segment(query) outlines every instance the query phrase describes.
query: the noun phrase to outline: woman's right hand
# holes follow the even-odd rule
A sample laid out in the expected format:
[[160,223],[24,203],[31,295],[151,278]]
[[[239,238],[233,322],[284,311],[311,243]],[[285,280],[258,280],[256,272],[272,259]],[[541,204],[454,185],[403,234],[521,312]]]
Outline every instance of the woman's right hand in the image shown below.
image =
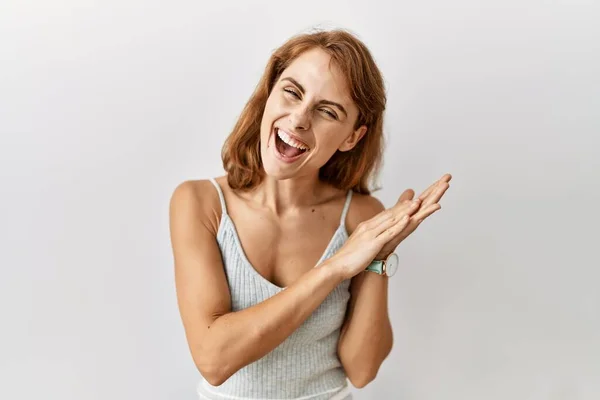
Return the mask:
[[421,200],[419,199],[413,201],[395,205],[394,207],[381,212],[368,220],[361,222],[350,236],[346,242],[329,260],[335,268],[339,268],[339,271],[344,279],[349,279],[361,272],[370,264],[386,243],[399,234],[403,229],[407,227],[410,221],[410,216],[419,210]]

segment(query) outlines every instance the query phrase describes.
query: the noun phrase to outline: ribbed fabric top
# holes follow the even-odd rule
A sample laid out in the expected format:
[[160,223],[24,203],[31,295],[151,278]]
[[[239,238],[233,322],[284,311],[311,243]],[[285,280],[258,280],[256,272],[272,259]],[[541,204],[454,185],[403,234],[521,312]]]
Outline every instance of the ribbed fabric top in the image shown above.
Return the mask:
[[[301,326],[276,348],[262,358],[244,367],[235,373],[220,386],[213,386],[203,379],[198,384],[198,393],[201,399],[271,400],[280,399],[293,399],[312,400],[351,399],[346,376],[337,354],[337,345],[341,327],[343,323],[350,294],[349,291],[350,279],[339,284]],[[275,295],[284,289],[274,284],[259,274],[246,257],[234,224],[229,216],[221,188],[214,179],[210,179],[218,192],[221,203],[222,213],[217,238],[230,291],[232,311],[238,311],[255,305]],[[331,256],[341,247],[348,238],[345,221],[352,195],[351,189],[347,195],[339,226],[316,266]]]

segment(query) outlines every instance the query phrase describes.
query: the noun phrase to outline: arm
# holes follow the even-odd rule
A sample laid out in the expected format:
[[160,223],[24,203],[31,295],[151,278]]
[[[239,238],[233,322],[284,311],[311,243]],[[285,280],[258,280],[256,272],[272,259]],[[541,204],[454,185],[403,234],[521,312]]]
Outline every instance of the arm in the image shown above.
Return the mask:
[[[338,347],[338,355],[349,379],[354,386],[360,388],[365,386],[375,378],[380,366],[391,350],[393,342],[392,326],[389,319],[387,303],[388,285],[388,277],[369,272],[362,272],[352,278],[350,289],[351,295],[345,322],[342,327]],[[383,205],[374,197],[363,197],[357,204],[357,209],[354,218],[350,214],[349,219],[355,219],[347,223],[350,229],[363,220],[370,218],[384,209]]]
[[280,344],[301,325],[343,279],[333,265],[334,261],[324,263],[305,274],[292,285],[264,302],[237,312],[231,312],[231,299],[216,238],[215,208],[219,205],[208,181],[185,182],[176,188],[170,202],[170,227],[175,266],[175,279],[178,304],[189,348],[195,364],[207,381],[213,385],[220,385],[241,368],[261,358]]
[[[393,343],[393,336],[387,306],[388,277],[363,271],[352,278],[351,287],[351,297],[345,322],[342,328],[338,345],[338,354],[349,378],[355,387],[363,387],[375,378],[380,366],[391,350]],[[438,202],[449,187],[449,182],[453,177],[449,174],[445,174],[413,201],[414,192],[411,188],[403,192],[398,201],[391,209],[402,214],[411,215],[409,224],[383,246],[375,258],[382,259],[389,254],[420,225],[422,221],[441,208]],[[349,212],[349,232],[358,223],[380,212],[384,207],[376,198],[369,196],[361,196],[354,212]]]

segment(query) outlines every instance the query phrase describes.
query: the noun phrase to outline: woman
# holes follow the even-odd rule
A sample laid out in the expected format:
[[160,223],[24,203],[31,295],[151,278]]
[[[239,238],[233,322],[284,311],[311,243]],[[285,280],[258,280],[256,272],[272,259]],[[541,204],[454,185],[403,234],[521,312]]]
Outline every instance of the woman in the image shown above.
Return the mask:
[[446,174],[413,202],[414,191],[406,189],[395,206],[386,211],[380,201],[370,195],[369,184],[380,162],[383,142],[382,125],[386,98],[382,77],[366,46],[351,34],[340,30],[300,35],[289,40],[272,54],[261,80],[225,144],[222,155],[226,176],[210,180],[186,181],[176,188],[171,198],[170,221],[178,303],[193,361],[203,377],[197,389],[201,399],[351,399],[347,379],[356,387],[363,387],[373,380],[392,347],[392,331],[387,309],[388,279],[395,260],[389,254],[426,218],[440,208],[438,201],[449,186],[450,175]]

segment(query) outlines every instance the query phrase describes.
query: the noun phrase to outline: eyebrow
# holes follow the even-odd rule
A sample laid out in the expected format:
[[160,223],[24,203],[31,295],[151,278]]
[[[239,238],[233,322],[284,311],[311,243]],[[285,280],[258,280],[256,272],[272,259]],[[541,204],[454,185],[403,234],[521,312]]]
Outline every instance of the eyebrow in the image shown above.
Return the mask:
[[[335,102],[323,99],[319,102],[323,104],[334,106],[338,108],[347,116],[348,116],[348,114],[344,107],[340,104]],[[301,92],[304,93],[305,91],[304,87],[293,78],[291,77],[287,77],[280,79],[283,81],[288,81],[294,84],[294,85],[298,87]]]

